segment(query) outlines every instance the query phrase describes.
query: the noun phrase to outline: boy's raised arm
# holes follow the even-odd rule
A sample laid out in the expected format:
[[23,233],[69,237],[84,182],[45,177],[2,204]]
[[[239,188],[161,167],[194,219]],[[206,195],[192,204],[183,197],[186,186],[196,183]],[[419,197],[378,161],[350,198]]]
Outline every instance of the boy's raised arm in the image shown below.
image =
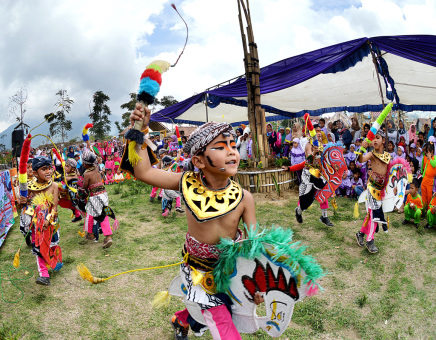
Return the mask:
[[[147,148],[143,149],[141,145],[136,145],[136,151],[142,159],[137,164],[133,166],[135,177],[140,180],[153,186],[165,189],[178,190],[179,188],[179,184],[182,174],[165,171],[154,168],[151,166]],[[150,120],[150,115],[151,111],[147,108],[145,108],[145,115],[141,104],[137,103],[135,111],[131,114],[130,119],[133,127],[135,120],[143,120],[143,130],[148,127],[148,124]]]

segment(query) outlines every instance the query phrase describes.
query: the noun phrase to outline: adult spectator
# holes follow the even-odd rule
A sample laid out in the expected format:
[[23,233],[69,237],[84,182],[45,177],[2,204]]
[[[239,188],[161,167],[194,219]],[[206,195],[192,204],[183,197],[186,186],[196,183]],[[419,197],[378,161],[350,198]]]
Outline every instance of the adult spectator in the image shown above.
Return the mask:
[[398,132],[398,141],[400,141],[401,137],[404,137],[406,145],[412,144],[409,141],[409,135],[406,129],[405,128],[403,120],[401,120],[399,121]]
[[350,130],[352,137],[353,137],[352,142],[355,143],[357,139],[361,138],[361,129],[357,118],[355,117],[352,118],[351,131]]
[[393,120],[389,119],[387,123],[387,132],[388,142],[391,141],[392,141],[394,145],[397,145],[399,141],[399,139],[398,132],[394,123]]
[[352,138],[353,140],[351,133],[341,120],[336,121],[337,129],[335,136],[337,141],[338,140],[341,140],[342,142],[346,147],[348,149],[352,142]]

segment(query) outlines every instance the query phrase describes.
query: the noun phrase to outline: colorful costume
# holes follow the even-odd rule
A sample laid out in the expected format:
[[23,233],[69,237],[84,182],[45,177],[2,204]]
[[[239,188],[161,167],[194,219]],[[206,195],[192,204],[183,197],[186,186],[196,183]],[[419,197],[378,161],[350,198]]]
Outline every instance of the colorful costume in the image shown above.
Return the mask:
[[[367,214],[365,218],[360,233],[367,234],[367,243],[371,242],[374,238],[374,233],[379,230],[376,230],[378,223],[382,224],[385,231],[387,230],[387,222],[385,218],[382,206],[383,193],[387,184],[387,174],[380,174],[373,171],[368,179],[366,200],[367,210]],[[389,165],[391,158],[388,152],[378,153],[373,150],[373,156],[377,158],[382,162]]]
[[424,155],[422,163],[421,171],[423,178],[421,185],[421,190],[423,205],[426,210],[428,206],[432,197],[434,184],[436,175],[436,155],[430,160]]
[[[50,267],[56,271],[62,267],[62,254],[59,245],[59,226],[57,213],[51,213],[52,209],[53,195],[47,195],[44,191],[52,185],[52,181],[44,183],[39,183],[34,179],[28,183],[28,189],[33,193],[27,198],[31,199],[31,203],[25,206],[22,210],[20,218],[20,230],[24,235],[31,234],[32,253],[37,256],[37,266],[40,277],[49,277],[48,270]],[[47,219],[49,222],[48,228],[44,229],[44,223]]]
[[436,226],[436,196],[433,196],[433,197],[429,205],[429,208],[427,212],[427,218],[428,226],[431,227]]
[[[407,197],[407,199],[406,204],[404,208],[405,218],[406,221],[414,220],[414,223],[417,224],[420,222],[423,205],[422,199],[420,195],[418,193],[416,197],[414,197],[409,193]],[[409,206],[412,202],[415,206],[415,209],[413,209]]]

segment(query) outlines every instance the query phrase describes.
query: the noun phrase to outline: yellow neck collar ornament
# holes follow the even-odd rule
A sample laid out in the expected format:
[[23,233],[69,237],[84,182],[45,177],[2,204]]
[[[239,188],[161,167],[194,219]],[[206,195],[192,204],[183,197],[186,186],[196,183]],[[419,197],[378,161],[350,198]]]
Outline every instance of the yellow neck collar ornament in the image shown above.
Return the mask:
[[387,164],[390,162],[391,157],[389,153],[385,151],[382,153],[377,153],[374,149],[373,154],[374,158],[375,157],[384,163]]
[[234,181],[229,179],[228,185],[224,188],[217,190],[213,190],[206,187],[201,177],[201,173],[199,172],[188,171],[184,173],[181,179],[180,188],[184,201],[186,205],[198,222],[205,222],[225,215],[236,209],[243,198],[243,190],[239,184]]
[[44,190],[48,188],[53,182],[52,178],[50,181],[42,183],[37,182],[37,178],[33,178],[33,180],[29,182],[28,183],[28,190],[36,192]]

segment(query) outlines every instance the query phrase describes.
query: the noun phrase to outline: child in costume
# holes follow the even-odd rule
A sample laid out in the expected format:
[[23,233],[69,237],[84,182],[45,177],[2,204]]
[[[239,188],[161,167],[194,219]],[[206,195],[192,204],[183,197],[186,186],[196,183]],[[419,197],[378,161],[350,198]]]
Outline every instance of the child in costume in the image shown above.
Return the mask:
[[409,192],[406,203],[404,209],[405,218],[402,224],[405,225],[411,222],[415,223],[414,224],[417,228],[420,221],[423,205],[422,199],[418,192],[420,184],[418,179],[414,179],[410,185]]
[[76,166],[77,168],[77,163],[74,158],[68,158],[65,162],[65,177],[63,172],[60,177],[58,182],[59,190],[59,206],[66,209],[70,209],[74,215],[74,218],[70,221],[74,223],[82,220],[80,212],[74,205],[71,199],[69,191],[67,184],[71,184],[71,182],[77,180],[78,176]]
[[[361,163],[368,161],[371,161],[371,171],[368,179],[367,186],[368,195],[367,196],[367,204],[368,212],[366,216],[361,230],[356,233],[357,242],[360,247],[366,246],[366,247],[370,253],[377,253],[378,250],[374,243],[374,235],[377,223],[387,224],[384,215],[382,205],[382,199],[381,194],[387,183],[387,175],[388,165],[391,159],[389,153],[383,150],[384,148],[384,141],[385,135],[381,128],[377,133],[372,143],[374,150],[364,155],[360,154],[357,160]],[[366,140],[362,142],[362,147],[366,149],[368,148],[368,143]],[[367,235],[366,244],[364,241],[364,236]]]
[[[175,198],[176,204],[176,211],[183,214],[184,210],[181,207],[181,196],[179,191],[172,190],[166,189],[162,189],[162,216],[168,216],[172,209],[172,203]],[[177,156],[175,160],[169,156],[164,156],[162,160],[162,170],[178,173],[180,172],[178,165],[178,163],[182,150],[180,148],[177,152]]]
[[424,207],[424,212],[426,211],[430,202],[433,193],[433,189],[436,175],[436,158],[434,154],[435,150],[434,144],[431,142],[429,142],[424,145],[423,151],[424,149],[424,156],[422,161],[421,172],[423,177],[421,185],[421,190]]
[[[159,195],[158,196],[158,200],[162,200],[162,189],[158,188],[159,187],[153,187],[150,194],[150,202],[153,202],[156,197],[157,193],[158,190],[160,189]],[[168,150],[163,148],[161,148],[160,150],[159,148],[158,154],[159,160],[162,160],[167,154],[168,156]],[[157,164],[152,166],[159,169],[161,168],[161,164],[160,162]]]
[[436,191],[435,191],[432,196],[432,199],[429,205],[429,207],[427,213],[427,223],[425,227],[426,228],[431,228],[436,225]]
[[87,214],[85,224],[85,229],[87,232],[86,239],[91,240],[95,240],[96,238],[93,232],[94,220],[100,222],[101,229],[105,237],[102,248],[109,248],[113,242],[111,235],[112,235],[112,231],[108,217],[105,212],[105,207],[107,207],[109,203],[108,195],[105,188],[101,175],[96,166],[96,160],[97,156],[92,151],[86,150],[82,157],[85,170],[84,175],[82,189],[88,191],[89,193],[88,201],[86,205],[86,212]]
[[[143,149],[139,144],[134,149],[141,158],[137,164],[132,167],[125,152],[123,156],[122,169],[130,171],[134,170],[135,177],[142,181],[161,188],[180,191],[189,211],[187,214],[188,228],[183,254],[187,254],[188,260],[180,266],[180,275],[187,290],[186,297],[189,302],[198,304],[214,339],[242,339],[232,321],[230,307],[225,306],[229,298],[226,294],[210,294],[203,289],[201,284],[193,285],[193,268],[203,273],[211,271],[221,255],[215,246],[223,238],[228,237],[234,240],[242,239],[242,233],[238,226],[241,219],[248,226],[256,226],[254,199],[251,194],[229,178],[237,173],[239,158],[236,146],[236,135],[231,125],[226,123],[209,122],[201,126],[191,134],[184,150],[191,155],[192,165],[198,168],[199,172],[190,171],[182,173],[175,173],[152,168],[152,163],[158,162],[149,147]],[[171,320],[176,333],[176,339],[187,339],[189,324],[195,332],[202,327],[192,319],[187,309],[176,313]],[[141,131],[146,133],[151,111],[145,108],[145,118],[142,106],[138,103],[135,110],[130,117],[132,121],[144,119]],[[261,294],[256,294],[257,303],[262,302]]]
[[[317,139],[320,145],[319,147],[313,145],[312,138],[310,142],[306,144],[305,149],[306,160],[301,177],[301,182],[299,188],[299,200],[298,205],[295,209],[296,218],[299,223],[303,223],[302,212],[308,209],[315,199],[315,192],[324,188],[326,181],[320,175],[321,163],[322,139],[321,128],[317,125],[313,125],[315,130]],[[334,226],[327,216],[328,200],[326,200],[320,204],[322,214],[319,221],[328,226]],[[283,167],[283,169],[290,169],[287,167]]]
[[20,204],[25,205],[22,210],[20,220],[20,230],[25,235],[31,235],[32,253],[36,255],[39,275],[36,279],[36,283],[42,285],[50,285],[48,269],[51,268],[57,271],[63,266],[61,252],[59,245],[59,226],[57,214],[58,198],[58,185],[52,181],[52,160],[47,157],[36,157],[32,159],[33,179],[31,178],[27,185],[28,189],[28,197],[20,196]]

